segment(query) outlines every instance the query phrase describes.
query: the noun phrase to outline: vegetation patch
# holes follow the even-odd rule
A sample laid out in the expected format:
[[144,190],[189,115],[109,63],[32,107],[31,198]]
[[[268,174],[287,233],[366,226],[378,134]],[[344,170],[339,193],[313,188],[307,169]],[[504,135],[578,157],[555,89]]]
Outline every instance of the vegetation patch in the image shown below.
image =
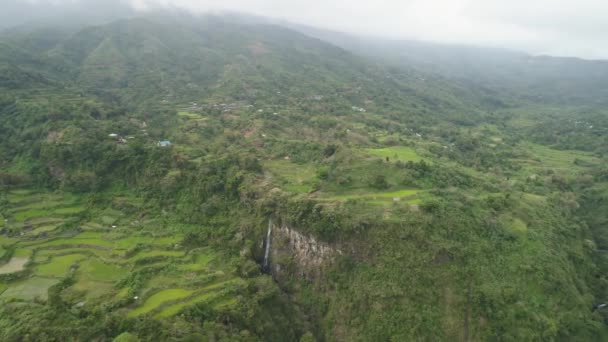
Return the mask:
[[169,251],[157,250],[153,250],[151,251],[147,251],[141,252],[129,259],[130,261],[135,262],[136,262],[143,259],[161,257],[175,258],[184,256],[184,252],[182,251]]
[[83,275],[93,280],[101,282],[111,282],[122,279],[127,273],[127,270],[121,267],[111,264],[102,262],[95,258],[92,258],[80,264],[79,273],[82,272]]
[[527,224],[522,220],[518,218],[511,217],[507,215],[507,216],[502,217],[501,220],[508,230],[513,233],[519,234],[523,234],[527,232],[528,228]]
[[136,309],[131,311],[127,316],[132,317],[148,313],[162,305],[163,303],[184,298],[189,296],[195,292],[190,290],[176,288],[172,289],[163,290],[153,295],[146,299],[145,303],[140,307]]
[[51,224],[53,225],[47,225],[39,227],[29,232],[29,235],[37,236],[38,235],[44,233],[52,232],[53,231],[59,227],[59,225],[55,224]]
[[296,193],[307,193],[315,189],[314,188],[316,177],[316,168],[310,164],[299,164],[286,160],[272,160],[264,162],[264,167],[278,180],[278,184],[282,186],[285,190]]
[[45,216],[49,216],[51,215],[51,211],[47,210],[37,209],[32,209],[34,210],[29,210],[15,213],[13,216],[16,221],[19,222],[23,222],[31,218],[41,217]]
[[87,258],[87,256],[82,254],[70,254],[68,255],[58,256],[52,257],[50,261],[46,264],[39,265],[36,269],[36,274],[41,276],[52,277],[64,277],[72,267],[77,266],[78,262]]
[[83,293],[87,299],[93,299],[98,298],[110,293],[114,290],[114,286],[110,283],[101,281],[95,281],[85,277],[83,278],[79,278],[77,282],[70,289],[79,293]]
[[415,189],[407,189],[403,190],[386,192],[360,193],[347,194],[331,196],[321,197],[322,200],[331,201],[363,200],[370,201],[379,201],[383,202],[390,201],[403,201],[414,200],[420,191],[421,190]]
[[385,159],[388,158],[393,161],[407,161],[418,162],[422,159],[415,150],[409,147],[401,146],[397,146],[393,147],[390,147],[375,149],[370,148],[365,150],[368,154],[380,157]]
[[[169,317],[174,315],[178,313],[186,307],[210,301],[226,294],[226,292],[230,289],[232,285],[240,284],[240,279],[235,278],[210,285],[201,290],[202,293],[195,296],[184,301],[170,306],[158,313],[155,317],[160,318]],[[221,291],[215,291],[219,289]]]
[[13,257],[5,264],[0,266],[0,275],[5,274],[9,274],[17,272],[24,270],[29,258],[25,257]]
[[41,277],[33,277],[23,281],[10,285],[0,296],[0,298],[5,299],[11,298],[29,301],[38,298],[46,300],[48,293],[48,288],[58,283],[58,279],[45,278]]
[[69,207],[57,209],[54,211],[56,214],[63,215],[71,215],[80,213],[84,211],[86,209],[85,208],[80,206],[77,206],[73,207]]
[[559,170],[571,170],[581,165],[597,165],[602,161],[588,153],[580,151],[564,150],[558,150],[542,145],[530,143],[523,144],[525,151],[530,153],[533,157],[538,159],[538,161],[528,161],[528,164],[534,167],[551,168]]

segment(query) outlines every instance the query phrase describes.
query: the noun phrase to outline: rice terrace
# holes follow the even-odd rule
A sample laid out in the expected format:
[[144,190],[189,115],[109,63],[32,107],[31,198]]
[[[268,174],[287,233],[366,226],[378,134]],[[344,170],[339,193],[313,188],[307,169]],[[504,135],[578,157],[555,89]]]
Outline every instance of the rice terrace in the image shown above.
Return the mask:
[[[155,222],[140,221],[117,209],[90,212],[78,195],[43,193],[22,189],[8,191],[3,198],[8,204],[0,237],[1,256],[0,273],[0,299],[9,300],[9,305],[46,300],[50,289],[67,280],[69,285],[63,289],[61,296],[80,307],[105,303],[131,317],[148,314],[166,317],[178,314],[188,307],[202,303],[206,305],[222,307],[236,303],[243,284],[231,270],[229,263],[210,248],[187,249],[182,244],[183,235],[179,233],[160,234]],[[135,199],[132,204],[139,204]]]

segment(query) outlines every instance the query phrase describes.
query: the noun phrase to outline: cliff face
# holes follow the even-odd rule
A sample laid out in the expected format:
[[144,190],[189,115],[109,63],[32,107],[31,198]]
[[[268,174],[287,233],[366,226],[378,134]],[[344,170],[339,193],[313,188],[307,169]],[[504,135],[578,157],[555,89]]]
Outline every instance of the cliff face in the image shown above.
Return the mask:
[[270,250],[267,270],[279,281],[284,280],[285,277],[296,276],[303,277],[309,280],[314,280],[319,278],[322,274],[325,267],[333,262],[336,256],[341,255],[341,251],[334,246],[319,241],[313,237],[303,234],[296,228],[284,222],[277,225],[272,224],[269,226],[270,238],[266,240],[265,245],[270,244]]

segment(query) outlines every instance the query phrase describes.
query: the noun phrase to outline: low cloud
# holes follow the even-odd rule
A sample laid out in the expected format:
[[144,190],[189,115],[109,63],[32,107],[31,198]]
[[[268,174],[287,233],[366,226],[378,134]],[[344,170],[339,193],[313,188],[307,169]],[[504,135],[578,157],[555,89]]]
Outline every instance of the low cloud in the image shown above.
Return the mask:
[[[385,0],[363,1],[341,0],[174,0],[115,0],[128,3],[138,10],[165,8],[179,8],[198,13],[226,11],[249,13],[308,25],[354,33],[400,39],[415,39],[442,42],[474,44],[525,50],[535,54],[565,55],[592,58],[608,58],[608,0],[508,0]],[[80,0],[19,0],[31,3],[69,3]]]

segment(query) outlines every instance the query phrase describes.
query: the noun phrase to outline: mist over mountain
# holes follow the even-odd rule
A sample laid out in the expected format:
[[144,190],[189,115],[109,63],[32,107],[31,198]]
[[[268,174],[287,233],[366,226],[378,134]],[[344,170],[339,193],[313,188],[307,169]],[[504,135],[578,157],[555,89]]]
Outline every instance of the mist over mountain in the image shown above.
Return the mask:
[[48,25],[72,27],[78,26],[99,24],[122,18],[126,18],[137,13],[128,2],[119,0],[97,0],[75,1],[46,1],[10,0],[2,2],[0,14],[0,29],[5,29],[18,27],[22,25]]

